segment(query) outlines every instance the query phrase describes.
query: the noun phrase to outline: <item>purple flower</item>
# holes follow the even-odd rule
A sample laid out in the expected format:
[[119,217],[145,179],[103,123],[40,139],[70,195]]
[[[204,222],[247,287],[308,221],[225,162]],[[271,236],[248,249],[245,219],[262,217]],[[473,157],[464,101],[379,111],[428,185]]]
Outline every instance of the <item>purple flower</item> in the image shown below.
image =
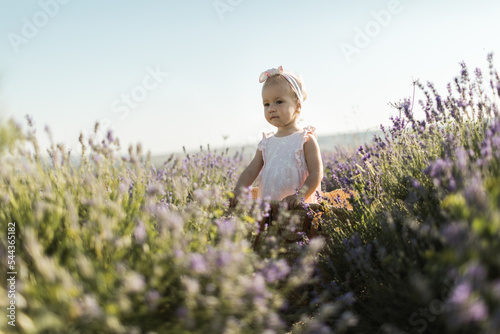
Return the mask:
[[465,276],[472,280],[472,282],[477,282],[477,285],[480,286],[486,278],[487,276],[487,272],[484,266],[478,263],[471,263],[468,267],[466,271]]
[[452,162],[448,160],[444,160],[439,158],[435,161],[429,167],[428,172],[431,177],[437,179],[445,176],[449,173],[448,172],[452,165]]
[[29,126],[32,127],[33,125],[33,116],[31,115],[27,115],[25,116]]
[[156,309],[160,301],[161,297],[160,293],[156,290],[149,290],[146,294],[146,302],[148,306],[149,310],[151,310],[151,311]]
[[341,296],[336,299],[336,302],[340,303],[343,305],[351,306],[357,301],[353,292],[349,292]]
[[151,184],[153,185],[149,185],[147,189],[147,195],[153,197],[158,195],[159,194],[164,195],[164,191],[162,190],[160,185],[156,184]]
[[220,219],[215,222],[216,226],[217,225],[219,233],[224,236],[229,236],[233,235],[236,229],[236,227],[234,221],[227,219]]
[[451,293],[449,301],[453,304],[462,304],[466,303],[469,298],[470,298],[472,290],[471,286],[467,282],[463,282],[456,286]]
[[467,168],[468,164],[468,155],[465,149],[462,148],[458,148],[456,154],[458,168],[461,170],[465,170]]
[[267,294],[266,286],[264,277],[261,274],[257,273],[252,279],[247,282],[246,291],[250,294],[255,296],[258,297],[266,296]]
[[486,193],[483,187],[482,182],[480,176],[476,174],[471,180],[468,184],[464,191],[464,196],[466,200],[469,207],[474,208],[479,211],[483,212],[488,209],[489,201]]
[[447,243],[448,243],[459,250],[463,247],[468,236],[469,230],[469,226],[465,223],[461,223],[455,222],[445,225],[447,226],[443,227],[441,233]]
[[121,195],[122,194],[126,192],[128,188],[127,189],[127,184],[124,182],[120,182],[119,186],[118,187],[118,191]]
[[289,266],[285,260],[281,259],[275,262],[271,262],[263,271],[263,274],[268,282],[275,282],[283,279],[289,274],[291,270]]
[[143,243],[146,238],[147,234],[144,223],[141,219],[137,224],[136,228],[134,230],[134,237],[137,242],[141,244]]
[[108,130],[107,135],[107,139],[109,143],[110,143],[114,142],[114,138],[112,132],[112,130]]
[[179,259],[184,257],[185,254],[183,250],[177,247],[174,250],[174,256]]
[[195,253],[191,255],[190,262],[190,269],[195,273],[199,274],[203,274],[207,272],[208,270],[208,266],[202,254],[198,253]]
[[476,321],[480,321],[484,320],[487,316],[488,312],[487,308],[485,304],[482,300],[476,300],[471,303],[468,307],[466,311],[466,319],[473,322]]
[[216,257],[216,263],[218,267],[224,267],[228,265],[231,262],[232,258],[232,254],[228,252],[224,251],[219,251]]

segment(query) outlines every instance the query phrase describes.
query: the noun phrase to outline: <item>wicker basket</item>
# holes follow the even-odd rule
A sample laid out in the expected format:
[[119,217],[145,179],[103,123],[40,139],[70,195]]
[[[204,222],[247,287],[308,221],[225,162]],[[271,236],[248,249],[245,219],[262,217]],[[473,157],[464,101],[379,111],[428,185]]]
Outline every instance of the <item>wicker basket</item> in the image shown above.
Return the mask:
[[[296,233],[291,233],[286,229],[278,228],[278,235],[283,238],[286,242],[293,243],[300,241],[303,237],[298,232],[305,233],[309,239],[317,236],[321,234],[320,218],[326,213],[333,215],[342,223],[348,224],[349,216],[353,209],[352,205],[349,201],[353,196],[357,196],[357,193],[351,190],[336,189],[330,192],[322,193],[323,200],[322,203],[313,203],[308,205],[308,210],[300,206],[289,210],[302,217],[302,226]],[[269,226],[276,223],[280,208],[280,201],[271,201],[271,209],[268,216],[263,219],[260,223],[260,231],[263,231],[266,224]],[[258,187],[252,188],[253,199],[257,199]],[[261,235],[257,235],[254,244],[254,248],[259,246]]]

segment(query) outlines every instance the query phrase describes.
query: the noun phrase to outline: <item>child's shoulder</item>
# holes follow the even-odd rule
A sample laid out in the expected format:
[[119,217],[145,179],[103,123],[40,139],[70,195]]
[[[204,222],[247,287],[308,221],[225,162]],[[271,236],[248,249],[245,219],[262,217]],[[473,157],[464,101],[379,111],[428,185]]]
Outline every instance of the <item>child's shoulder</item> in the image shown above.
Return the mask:
[[303,139],[306,141],[310,139],[316,140],[317,138],[316,131],[315,133],[316,129],[314,126],[310,126],[310,125],[303,128],[302,135]]
[[263,151],[264,151],[270,138],[274,136],[274,133],[272,132],[262,132],[262,138],[260,142],[258,144],[258,150]]
[[270,138],[274,136],[276,134],[273,132],[262,132],[262,140]]
[[306,134],[313,134],[315,135],[316,128],[313,126],[309,125],[303,128],[303,133]]

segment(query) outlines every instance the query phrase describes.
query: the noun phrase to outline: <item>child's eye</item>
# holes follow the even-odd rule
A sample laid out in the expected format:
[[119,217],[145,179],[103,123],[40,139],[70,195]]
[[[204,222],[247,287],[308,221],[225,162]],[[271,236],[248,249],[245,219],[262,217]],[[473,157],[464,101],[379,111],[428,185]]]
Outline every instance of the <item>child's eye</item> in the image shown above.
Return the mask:
[[275,103],[280,104],[284,102],[280,100],[279,100]]
[[264,103],[264,106],[267,107],[269,106],[269,103]]

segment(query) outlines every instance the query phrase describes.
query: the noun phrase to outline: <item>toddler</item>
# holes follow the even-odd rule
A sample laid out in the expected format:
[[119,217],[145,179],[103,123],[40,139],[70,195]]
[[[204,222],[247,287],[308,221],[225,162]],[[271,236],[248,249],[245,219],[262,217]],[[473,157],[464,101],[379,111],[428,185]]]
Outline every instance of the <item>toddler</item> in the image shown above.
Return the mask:
[[289,208],[297,206],[304,196],[306,203],[317,203],[317,194],[320,190],[321,181],[323,177],[323,167],[314,127],[310,126],[301,129],[297,124],[306,95],[301,82],[293,73],[286,71],[280,66],[266,71],[261,74],[259,81],[263,83],[262,92],[264,115],[267,121],[277,129],[276,133],[263,134],[263,138],[260,142],[254,158],[240,176],[234,190],[235,197],[231,201],[231,206],[235,205],[237,199],[243,188],[249,187],[260,174],[258,193],[259,198],[282,201],[287,203]]

